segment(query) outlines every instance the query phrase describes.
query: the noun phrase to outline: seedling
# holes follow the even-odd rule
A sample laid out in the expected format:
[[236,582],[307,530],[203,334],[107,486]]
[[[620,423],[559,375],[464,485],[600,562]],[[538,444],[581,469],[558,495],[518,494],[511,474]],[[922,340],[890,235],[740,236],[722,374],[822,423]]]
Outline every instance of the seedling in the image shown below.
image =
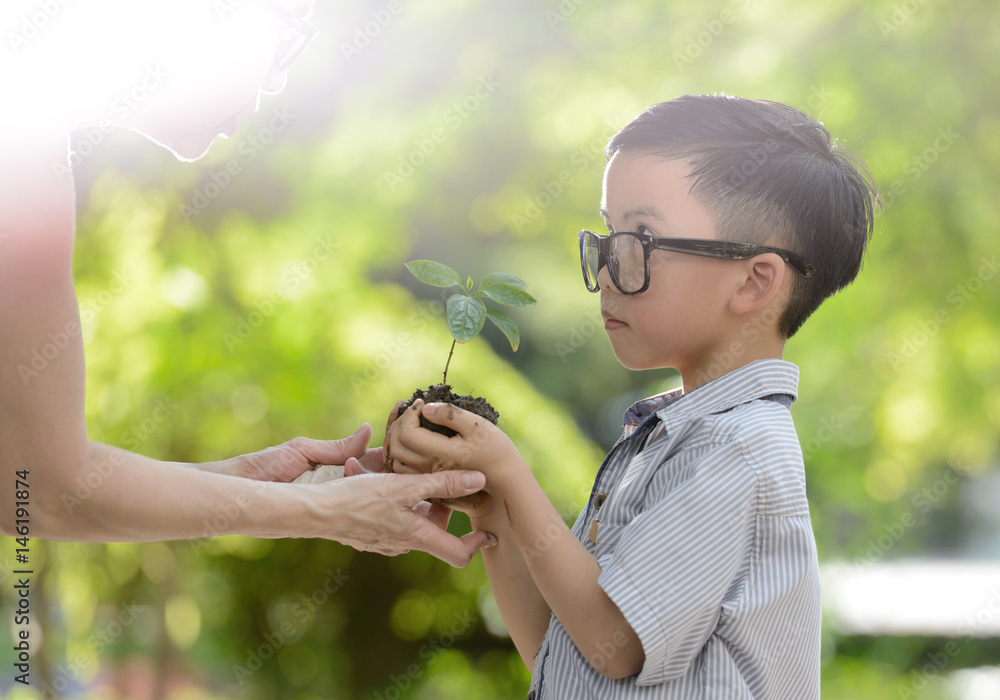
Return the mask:
[[405,263],[406,268],[420,281],[435,287],[455,289],[446,299],[446,321],[453,339],[444,370],[442,384],[447,384],[447,373],[456,343],[464,344],[474,338],[482,331],[487,318],[502,332],[509,342],[513,351],[518,349],[520,337],[517,326],[509,316],[499,309],[487,308],[484,300],[489,300],[508,307],[520,307],[535,304],[536,300],[525,291],[526,285],[519,277],[504,273],[492,273],[486,276],[474,292],[474,283],[471,276],[463,283],[457,272],[447,265],[429,260],[418,260]]
[[[498,309],[486,307],[486,300],[510,307],[526,306],[536,303],[535,299],[525,291],[526,284],[518,277],[503,273],[493,273],[486,276],[476,288],[470,276],[464,283],[455,270],[444,264],[428,260],[418,260],[405,263],[408,270],[419,280],[429,285],[454,290],[446,297],[446,320],[453,339],[444,370],[442,382],[425,389],[417,389],[409,400],[399,407],[400,414],[419,398],[426,403],[443,402],[473,412],[497,425],[500,415],[484,398],[454,394],[447,382],[447,374],[456,344],[463,344],[475,338],[482,330],[487,318],[505,335],[514,351],[518,349],[520,337],[516,324],[503,312]],[[451,437],[456,433],[449,428],[432,423],[421,415],[420,426]],[[391,459],[386,451],[386,467],[392,471]]]

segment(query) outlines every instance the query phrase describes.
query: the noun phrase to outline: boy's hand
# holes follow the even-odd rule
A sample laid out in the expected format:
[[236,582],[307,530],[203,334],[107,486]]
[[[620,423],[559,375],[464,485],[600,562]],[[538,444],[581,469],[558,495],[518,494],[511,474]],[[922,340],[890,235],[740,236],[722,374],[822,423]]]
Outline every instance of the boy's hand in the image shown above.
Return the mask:
[[394,471],[392,463],[389,454],[390,441],[393,427],[398,417],[400,408],[405,402],[399,399],[394,408],[390,413],[388,417],[385,429],[385,434],[383,440],[384,451],[383,455],[385,471]]
[[[388,441],[387,459],[392,459],[394,466],[411,471],[430,472],[445,469],[470,469],[483,472],[487,477],[486,491],[491,493],[514,464],[524,464],[514,445],[505,433],[486,419],[449,404],[425,404],[418,399],[394,424]],[[421,413],[428,420],[456,431],[456,435],[449,437],[418,427]]]
[[[384,454],[386,470],[402,474],[426,473],[448,467],[430,467],[422,459],[420,468],[397,457],[401,454],[408,454],[409,452],[400,438],[403,432],[413,429],[431,433],[419,427],[420,408],[423,404],[423,400],[419,400],[404,413],[409,415],[406,421],[399,421],[398,411],[403,402],[398,402],[390,417],[386,433]],[[465,497],[444,499],[432,499],[432,503],[465,513],[471,518],[485,517],[495,509],[492,497],[484,490]]]

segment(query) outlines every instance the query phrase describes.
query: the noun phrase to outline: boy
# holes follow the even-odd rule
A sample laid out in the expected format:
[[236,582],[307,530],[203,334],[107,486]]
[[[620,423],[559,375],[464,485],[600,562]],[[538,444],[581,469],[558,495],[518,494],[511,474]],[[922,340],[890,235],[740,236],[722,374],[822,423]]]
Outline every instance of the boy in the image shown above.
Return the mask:
[[[807,503],[802,455],[788,409],[797,394],[797,367],[781,360],[784,343],[822,301],[856,277],[871,233],[876,190],[834,145],[824,127],[783,104],[720,96],[685,96],[648,109],[610,140],[601,211],[610,235],[580,234],[581,257],[587,289],[600,293],[605,327],[617,359],[631,369],[674,367],[681,373],[683,388],[638,402],[625,413],[625,431],[600,468],[589,502],[571,530],[566,528],[509,439],[499,429],[466,412],[442,404],[416,405],[390,431],[391,458],[417,470],[463,467],[485,472],[490,500],[466,507],[475,529],[493,532],[499,544],[483,551],[490,582],[511,636],[533,676],[529,699],[596,698],[819,698],[820,598],[817,558]],[[417,428],[420,413],[459,432],[451,439]]]

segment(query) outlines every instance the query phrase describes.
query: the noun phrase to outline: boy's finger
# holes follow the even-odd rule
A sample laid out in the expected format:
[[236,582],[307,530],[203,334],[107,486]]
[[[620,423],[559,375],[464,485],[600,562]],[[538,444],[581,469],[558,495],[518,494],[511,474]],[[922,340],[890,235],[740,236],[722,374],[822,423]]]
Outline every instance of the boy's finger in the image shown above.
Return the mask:
[[394,447],[400,433],[418,428],[420,423],[420,409],[424,402],[418,399],[405,411],[397,416],[395,420],[388,426],[387,435],[387,439],[393,442]]
[[420,410],[425,403],[419,399],[401,415],[393,425],[389,437],[389,449],[386,454],[394,463],[402,462],[422,472],[429,472],[438,460],[434,457],[448,446],[434,442],[433,437],[448,441],[443,435],[420,428]]
[[453,510],[463,512],[479,509],[491,496],[482,490],[468,496],[452,499],[440,499],[439,504]]
[[391,471],[396,474],[403,475],[422,475],[427,473],[415,468],[404,462],[402,462],[392,459]]
[[404,401],[398,400],[394,408],[390,413],[388,417],[386,425],[385,432],[388,433],[393,423],[397,420],[400,407],[403,405]]
[[393,472],[400,464],[405,465],[416,471],[421,473],[431,471],[430,463],[428,459],[399,440],[395,440],[392,445],[390,456]]
[[423,406],[421,412],[425,418],[439,425],[451,428],[464,436],[478,417],[473,414],[452,404],[442,403],[431,403]]

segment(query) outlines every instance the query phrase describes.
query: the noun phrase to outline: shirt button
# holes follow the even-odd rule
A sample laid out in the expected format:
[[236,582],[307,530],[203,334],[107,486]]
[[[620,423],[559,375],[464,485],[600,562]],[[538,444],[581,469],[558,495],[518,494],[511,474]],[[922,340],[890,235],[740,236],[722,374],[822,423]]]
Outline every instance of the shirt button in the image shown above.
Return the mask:
[[527,696],[527,700],[535,700],[536,696],[536,694],[535,690],[531,690],[528,694]]
[[595,509],[600,509],[605,502],[607,498],[608,494],[606,493],[600,493],[595,496],[594,501],[594,505]]

